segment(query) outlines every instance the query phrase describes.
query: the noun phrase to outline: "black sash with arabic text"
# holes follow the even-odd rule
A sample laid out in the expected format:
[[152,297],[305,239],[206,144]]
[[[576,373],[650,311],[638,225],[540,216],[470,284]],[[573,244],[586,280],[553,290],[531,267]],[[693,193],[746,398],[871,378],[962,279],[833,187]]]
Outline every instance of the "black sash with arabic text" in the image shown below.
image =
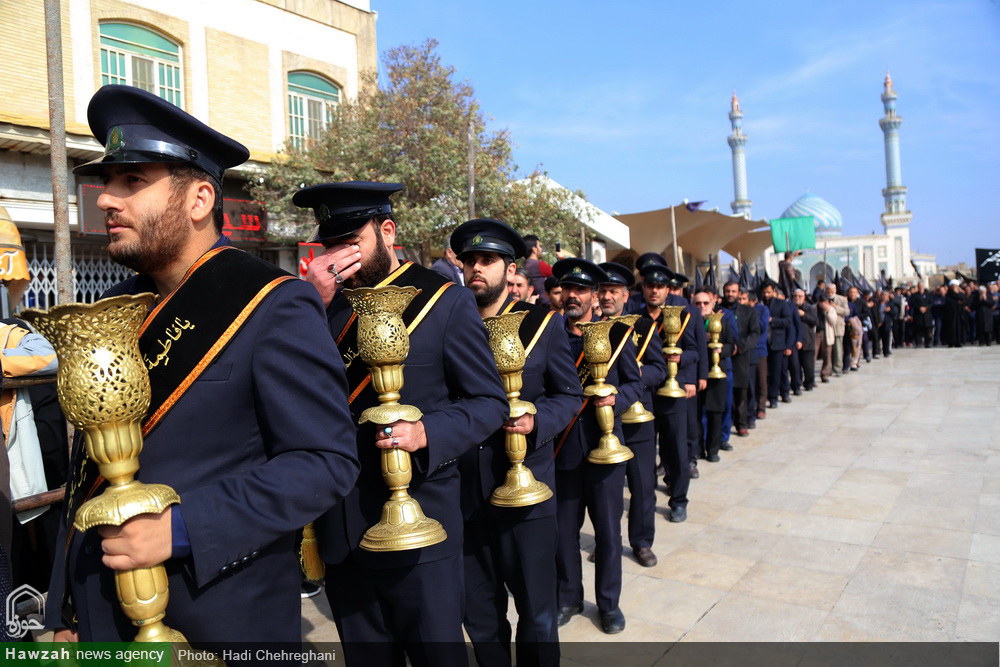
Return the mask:
[[150,377],[151,401],[143,427],[144,436],[154,428],[204,370],[216,359],[267,295],[281,283],[294,278],[281,269],[238,249],[229,246],[214,249],[199,259],[179,286],[155,307],[144,324],[139,336],[139,349]]

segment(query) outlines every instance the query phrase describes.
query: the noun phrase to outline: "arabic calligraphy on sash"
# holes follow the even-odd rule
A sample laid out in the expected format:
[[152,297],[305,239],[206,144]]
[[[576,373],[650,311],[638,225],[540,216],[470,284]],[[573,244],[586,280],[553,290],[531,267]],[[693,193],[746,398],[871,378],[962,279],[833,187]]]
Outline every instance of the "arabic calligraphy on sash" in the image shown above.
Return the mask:
[[178,341],[186,331],[195,329],[195,326],[188,320],[183,320],[179,317],[175,317],[173,323],[165,327],[162,337],[158,338],[156,342],[162,349],[155,355],[155,359],[151,359],[148,355],[143,354],[143,359],[148,371],[158,366],[162,363],[166,367],[169,363],[169,353],[174,342]]

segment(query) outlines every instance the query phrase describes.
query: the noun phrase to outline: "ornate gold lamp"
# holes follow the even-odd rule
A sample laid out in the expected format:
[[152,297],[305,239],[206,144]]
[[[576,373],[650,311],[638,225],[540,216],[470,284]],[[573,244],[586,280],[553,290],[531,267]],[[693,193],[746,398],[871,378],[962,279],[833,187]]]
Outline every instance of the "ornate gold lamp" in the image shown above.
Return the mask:
[[[589,366],[594,383],[584,388],[584,394],[588,396],[603,397],[618,394],[616,387],[605,383],[613,352],[609,335],[615,322],[610,319],[596,322],[580,323],[576,325],[582,332],[584,340],[584,355]],[[597,420],[602,432],[598,446],[589,452],[588,461],[595,464],[615,464],[625,462],[633,457],[632,451],[623,445],[613,433],[614,421],[614,412],[611,406],[596,407]]]
[[727,377],[725,371],[721,369],[720,362],[720,355],[723,344],[719,342],[722,330],[722,320],[724,313],[720,312],[714,312],[708,318],[709,327],[708,330],[711,340],[708,344],[708,347],[711,352],[712,365],[707,376],[712,379],[724,379]]
[[[417,422],[424,416],[415,406],[398,403],[404,380],[403,375],[404,363],[409,351],[409,336],[401,315],[420,290],[414,287],[387,286],[376,288],[345,289],[344,293],[358,316],[358,347],[361,358],[370,367],[372,383],[378,395],[379,405],[368,408],[361,415],[359,423],[372,422],[385,427],[399,421]],[[392,492],[383,509],[380,521],[365,532],[360,547],[370,551],[400,551],[425,547],[444,541],[448,536],[439,522],[425,516],[419,504],[407,491],[412,477],[412,461],[409,453],[399,449],[381,449],[381,465],[383,477]]]
[[[74,525],[80,532],[103,525],[119,526],[129,519],[141,514],[159,514],[172,504],[181,502],[179,496],[171,487],[160,484],[145,484],[133,479],[139,468],[139,456],[143,445],[141,422],[150,404],[150,383],[137,346],[138,332],[155,298],[149,293],[108,298],[89,305],[71,304],[57,306],[47,311],[28,309],[21,314],[55,347],[59,361],[57,384],[59,402],[67,419],[82,432],[87,453],[110,485],[104,492],[83,504],[74,516]],[[124,613],[138,628],[137,642],[186,642],[184,635],[162,623],[168,600],[168,581],[164,566],[159,564],[151,567],[115,572],[116,591]]]
[[[522,382],[522,370],[526,360],[525,351],[518,332],[526,310],[485,318],[484,323],[488,331],[490,346],[505,389],[510,408],[509,417],[515,419],[526,414],[537,414],[534,404],[519,398]],[[552,497],[553,493],[545,483],[535,479],[530,469],[523,464],[527,449],[526,435],[505,432],[505,450],[511,465],[506,475],[505,482],[493,491],[489,502],[498,507],[521,507],[535,505]]]
[[[662,309],[665,334],[667,345],[663,347],[663,355],[677,355],[682,353],[682,349],[676,346],[681,333],[681,314],[684,310],[684,306],[664,306]],[[678,363],[667,361],[668,377],[663,386],[656,392],[657,396],[672,398],[686,398],[686,391],[681,387],[676,378],[678,370]]]
[[[655,415],[649,411],[645,409],[641,401],[635,401],[622,416],[622,424],[633,424],[649,422],[655,420]],[[630,327],[634,327],[636,322],[642,317],[638,314],[613,316],[609,319],[623,323]],[[638,335],[633,332],[633,342],[637,344]],[[642,361],[637,359],[640,370],[642,367]]]

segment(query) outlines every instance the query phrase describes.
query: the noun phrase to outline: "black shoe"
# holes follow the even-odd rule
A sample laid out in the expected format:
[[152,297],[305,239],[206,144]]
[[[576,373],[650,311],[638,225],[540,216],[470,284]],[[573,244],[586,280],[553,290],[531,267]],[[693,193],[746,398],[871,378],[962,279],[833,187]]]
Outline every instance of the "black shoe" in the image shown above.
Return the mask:
[[559,627],[566,625],[574,615],[581,614],[584,608],[583,601],[575,605],[560,607],[557,618],[557,623]]
[[706,457],[706,460],[710,462],[718,462],[722,459],[716,454],[711,454]]
[[778,408],[778,401],[773,399],[768,401],[768,408],[770,409],[774,409]]
[[697,466],[697,462],[690,462],[689,466],[690,474],[690,479],[698,479],[700,475]]
[[780,397],[781,402],[784,403],[790,403],[791,401],[789,396],[788,395],[784,395]]
[[798,389],[794,389],[792,393],[796,396],[801,396],[802,394],[802,389],[800,388]]
[[600,612],[600,618],[602,631],[607,634],[614,634],[622,632],[625,628],[625,617],[619,608],[609,612]]
[[850,371],[855,372],[859,370],[859,368],[857,367],[852,367],[851,366]]
[[633,547],[633,554],[637,562],[644,567],[653,567],[657,565],[658,559],[649,547],[641,547],[637,549]]
[[[727,442],[723,442],[720,446],[720,449],[724,451],[733,451],[733,446]],[[744,436],[749,435],[744,430],[740,429],[743,431],[742,435]],[[740,436],[740,431],[737,431],[737,435]]]
[[303,581],[301,586],[300,597],[303,599],[311,598],[317,595],[321,592],[322,588],[320,585],[309,581]]
[[829,383],[829,378],[821,378],[821,383]]
[[588,562],[592,563],[596,563],[596,551],[594,551],[589,554],[587,558]]
[[687,517],[686,508],[685,506],[680,506],[682,507],[671,508],[668,517],[670,522],[679,523],[685,521]]

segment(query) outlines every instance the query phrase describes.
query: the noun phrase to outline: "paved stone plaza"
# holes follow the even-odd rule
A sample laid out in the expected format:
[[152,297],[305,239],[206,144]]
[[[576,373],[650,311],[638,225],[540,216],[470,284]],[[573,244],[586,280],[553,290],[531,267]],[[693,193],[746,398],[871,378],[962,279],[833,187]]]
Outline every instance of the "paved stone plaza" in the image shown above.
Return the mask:
[[[587,610],[559,631],[562,641],[940,641],[967,640],[996,642],[1000,637],[1000,347],[901,351],[889,358],[877,360],[769,412],[747,439],[733,437],[734,452],[724,452],[721,463],[700,462],[701,478],[692,482],[688,520],[680,525],[666,522],[666,496],[659,495],[655,568],[639,567],[625,546],[622,609],[628,621],[625,632],[611,637],[600,632],[593,594],[594,566],[584,560]],[[304,635],[313,642],[337,640],[324,596],[304,602]],[[593,549],[590,525],[584,527],[584,551]]]

